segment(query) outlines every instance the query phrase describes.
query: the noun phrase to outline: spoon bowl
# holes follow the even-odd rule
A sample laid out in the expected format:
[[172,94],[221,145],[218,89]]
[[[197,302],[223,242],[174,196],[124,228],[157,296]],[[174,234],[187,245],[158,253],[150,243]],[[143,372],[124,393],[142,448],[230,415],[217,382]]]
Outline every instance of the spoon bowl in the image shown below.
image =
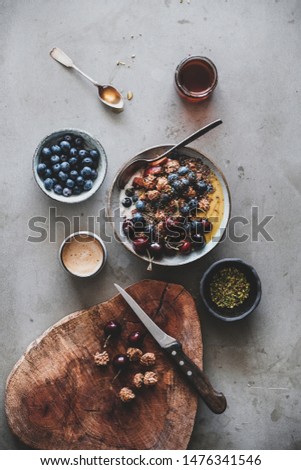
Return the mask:
[[97,82],[81,70],[73,63],[72,59],[59,48],[55,47],[50,52],[50,56],[55,60],[61,64],[69,68],[72,68],[78,72],[93,84],[98,90],[98,96],[101,102],[105,105],[116,111],[122,111],[124,107],[124,102],[121,94],[116,88],[111,85],[102,85]]

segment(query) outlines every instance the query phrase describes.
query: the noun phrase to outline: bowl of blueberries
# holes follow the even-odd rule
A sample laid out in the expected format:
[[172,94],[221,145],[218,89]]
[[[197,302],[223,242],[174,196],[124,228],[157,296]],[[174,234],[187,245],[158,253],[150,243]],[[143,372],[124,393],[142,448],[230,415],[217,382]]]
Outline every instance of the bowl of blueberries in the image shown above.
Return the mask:
[[86,132],[78,129],[63,129],[52,133],[44,138],[39,144],[33,156],[33,170],[35,179],[41,190],[51,198],[60,202],[75,203],[85,201],[94,194],[100,187],[105,177],[107,168],[107,159],[105,151],[99,141]]

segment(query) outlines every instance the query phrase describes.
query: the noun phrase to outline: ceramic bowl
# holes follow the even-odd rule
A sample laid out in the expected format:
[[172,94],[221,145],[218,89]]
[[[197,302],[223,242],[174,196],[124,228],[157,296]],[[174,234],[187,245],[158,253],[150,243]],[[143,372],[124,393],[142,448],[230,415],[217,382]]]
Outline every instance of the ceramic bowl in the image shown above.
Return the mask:
[[[71,128],[59,130],[52,133],[43,138],[35,150],[33,158],[33,171],[35,179],[38,185],[43,192],[52,199],[60,202],[69,203],[76,203],[84,201],[91,197],[100,187],[105,177],[107,169],[107,159],[105,151],[103,147],[97,139],[85,131]],[[41,160],[41,152],[44,147],[48,147],[57,143],[65,134],[70,134],[78,137],[82,137],[84,141],[84,148],[97,149],[100,155],[99,164],[97,169],[98,175],[94,182],[92,189],[89,191],[85,191],[78,195],[72,195],[68,197],[56,194],[53,190],[46,190],[44,186],[43,181],[37,172],[37,167]]]
[[[212,264],[203,275],[200,284],[200,290],[201,296],[208,311],[214,316],[224,321],[229,322],[240,320],[244,318],[254,311],[260,302],[262,290],[261,289],[261,282],[256,271],[252,266],[237,258],[225,258]],[[228,308],[220,308],[212,301],[210,293],[210,284],[214,275],[220,270],[226,267],[234,267],[245,274],[247,280],[250,284],[250,292],[248,298],[240,305],[232,309]]]
[[[190,147],[186,147],[177,152],[182,156],[199,159],[213,171],[217,177],[221,185],[224,199],[224,211],[220,226],[213,240],[209,241],[201,251],[193,251],[188,255],[182,255],[178,254],[172,257],[165,256],[161,259],[155,259],[151,262],[156,265],[165,266],[178,266],[193,262],[203,257],[215,248],[223,236],[229,220],[231,204],[229,187],[223,174],[213,161],[202,153]],[[150,159],[167,151],[173,145],[162,145],[147,149],[137,155],[132,159],[119,171],[114,180],[110,191],[109,200],[109,211],[114,227],[116,237],[124,246],[128,251],[137,257],[149,262],[149,258],[136,253],[133,248],[130,240],[122,233],[121,200],[121,192],[117,184],[118,177],[120,173],[130,162],[139,158],[145,158]]]

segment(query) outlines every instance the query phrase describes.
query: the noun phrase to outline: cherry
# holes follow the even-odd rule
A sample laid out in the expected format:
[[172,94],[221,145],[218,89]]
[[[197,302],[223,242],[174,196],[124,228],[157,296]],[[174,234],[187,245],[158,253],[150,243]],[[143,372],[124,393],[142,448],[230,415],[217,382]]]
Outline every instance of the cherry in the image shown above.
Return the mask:
[[181,254],[186,255],[190,254],[192,249],[192,243],[190,241],[186,240],[185,240],[183,244],[180,246],[180,250],[179,250]]
[[141,345],[143,341],[144,337],[142,333],[139,331],[134,331],[136,332],[132,332],[128,337],[128,341],[129,345],[134,346]]
[[163,245],[157,242],[154,242],[150,244],[149,249],[150,254],[154,256],[154,258],[158,258],[162,257],[163,253]]
[[191,235],[191,240],[192,238],[194,248],[197,250],[203,249],[202,248],[206,245],[205,240],[203,235],[198,233],[196,233]]
[[116,321],[112,320],[105,325],[104,330],[106,336],[116,337],[117,336],[121,333],[122,328],[120,324]]
[[113,366],[117,369],[117,373],[113,379],[112,382],[114,382],[123,370],[127,368],[129,364],[129,359],[127,355],[123,354],[119,354],[115,356],[114,357],[112,361]]
[[134,237],[135,233],[134,229],[134,225],[132,221],[130,219],[125,219],[122,225],[122,228],[124,233],[128,238],[132,240]]
[[149,245],[149,240],[147,236],[140,236],[142,237],[135,238],[132,243],[133,243],[133,245],[135,252],[139,254],[143,254],[146,250],[146,249]]
[[123,369],[127,367],[129,363],[129,358],[124,354],[119,354],[114,357],[112,362],[115,368],[116,367],[118,369]]
[[205,219],[202,220],[203,229],[204,233],[209,233],[211,232],[213,227],[211,222],[209,220]]

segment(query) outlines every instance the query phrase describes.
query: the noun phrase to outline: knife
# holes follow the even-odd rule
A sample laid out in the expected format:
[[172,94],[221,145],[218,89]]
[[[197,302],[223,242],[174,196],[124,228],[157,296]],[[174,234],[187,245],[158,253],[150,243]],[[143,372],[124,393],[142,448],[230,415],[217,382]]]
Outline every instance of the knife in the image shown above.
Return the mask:
[[127,303],[132,309],[141,321],[161,347],[175,363],[186,378],[195,388],[211,411],[217,414],[223,413],[225,411],[227,404],[225,396],[221,393],[214,390],[209,380],[200,368],[183,352],[181,343],[174,338],[168,335],[160,328],[153,321],[144,311],[134,299],[122,288],[118,285],[114,284],[116,288]]

